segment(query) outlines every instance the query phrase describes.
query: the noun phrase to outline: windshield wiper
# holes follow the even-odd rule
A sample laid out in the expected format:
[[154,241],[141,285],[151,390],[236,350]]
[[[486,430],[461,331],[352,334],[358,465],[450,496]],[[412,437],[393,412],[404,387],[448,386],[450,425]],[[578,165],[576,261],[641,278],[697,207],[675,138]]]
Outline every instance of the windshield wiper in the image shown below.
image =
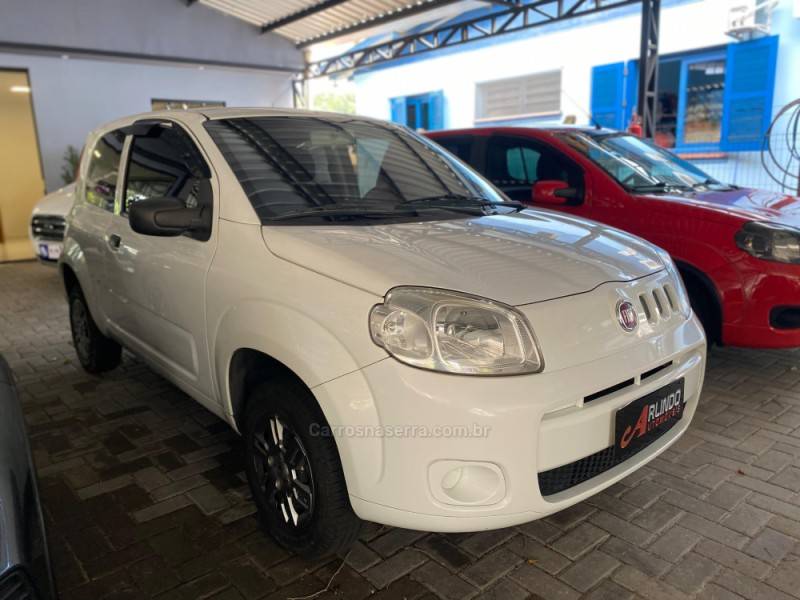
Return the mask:
[[716,191],[729,191],[735,189],[735,186],[729,185],[713,179],[707,178],[706,180],[693,185],[693,188],[696,189],[700,187],[704,187],[709,188],[713,185]]
[[657,182],[659,183],[645,185],[633,186],[630,189],[635,192],[648,193],[652,193],[665,192],[671,189],[684,190],[692,190],[693,186],[663,182]]
[[396,210],[335,206],[323,207],[300,211],[296,211],[266,218],[271,222],[304,218],[327,217],[360,218],[366,219],[375,218],[383,218],[401,216],[417,216],[417,211],[413,210]]
[[[478,196],[472,196],[456,194],[442,194],[440,195],[418,198],[408,200],[398,205],[399,207],[411,205],[426,205],[425,208],[433,208],[453,210],[479,210],[483,213],[483,209],[490,207],[505,207],[513,209],[515,213],[527,208],[524,204],[517,202],[494,201]],[[445,204],[452,201],[465,202],[465,204]]]

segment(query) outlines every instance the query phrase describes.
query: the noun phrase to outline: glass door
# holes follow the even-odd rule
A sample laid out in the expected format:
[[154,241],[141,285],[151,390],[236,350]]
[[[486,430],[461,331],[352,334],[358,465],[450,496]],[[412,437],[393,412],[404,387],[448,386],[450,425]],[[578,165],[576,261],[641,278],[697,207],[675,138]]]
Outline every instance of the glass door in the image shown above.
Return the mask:
[[700,150],[704,148],[718,148],[721,138],[723,102],[726,62],[724,55],[710,55],[683,60],[681,79],[681,103],[679,107],[678,130],[679,146],[696,148]]
[[0,261],[21,260],[35,257],[28,235],[31,213],[35,204],[44,194],[45,190],[31,99],[31,90],[27,71],[0,70],[0,150]]

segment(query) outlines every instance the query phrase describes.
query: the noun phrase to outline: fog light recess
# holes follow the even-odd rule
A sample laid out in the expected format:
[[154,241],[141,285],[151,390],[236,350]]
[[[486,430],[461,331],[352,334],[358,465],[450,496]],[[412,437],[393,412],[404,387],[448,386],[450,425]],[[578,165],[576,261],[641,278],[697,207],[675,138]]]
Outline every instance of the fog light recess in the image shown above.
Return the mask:
[[485,462],[470,462],[447,460],[442,460],[432,464],[429,469],[429,483],[432,494],[440,502],[451,505],[470,506],[484,506],[497,503],[505,497],[506,489],[504,478],[501,470],[496,464]]

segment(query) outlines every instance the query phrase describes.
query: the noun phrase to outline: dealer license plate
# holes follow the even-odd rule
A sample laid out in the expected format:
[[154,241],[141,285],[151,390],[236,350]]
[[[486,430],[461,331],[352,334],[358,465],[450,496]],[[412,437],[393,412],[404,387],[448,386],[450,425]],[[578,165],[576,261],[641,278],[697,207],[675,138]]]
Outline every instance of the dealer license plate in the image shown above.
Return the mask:
[[38,251],[40,258],[48,260],[58,260],[61,254],[62,249],[62,245],[59,243],[38,243]]
[[678,421],[682,418],[686,400],[684,394],[684,379],[679,379],[637,400],[618,410],[615,417],[615,445],[618,457],[624,457],[632,455],[668,430]]

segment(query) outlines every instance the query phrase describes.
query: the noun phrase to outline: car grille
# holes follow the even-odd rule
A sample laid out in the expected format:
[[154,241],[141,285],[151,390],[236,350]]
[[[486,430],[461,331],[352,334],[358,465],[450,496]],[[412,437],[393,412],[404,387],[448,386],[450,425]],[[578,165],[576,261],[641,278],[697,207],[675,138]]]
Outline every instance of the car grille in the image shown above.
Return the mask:
[[0,600],[36,600],[38,596],[30,580],[24,572],[18,569],[15,569],[10,572],[0,576]]
[[64,240],[65,221],[64,217],[55,215],[37,215],[32,218],[31,226],[34,238],[39,238],[55,240]]
[[540,493],[545,497],[566,490],[605,472],[619,465],[636,455],[662,436],[674,426],[679,421],[675,421],[664,427],[660,434],[648,440],[635,452],[624,457],[618,456],[614,445],[576,461],[538,474]]
[[639,302],[648,322],[654,325],[661,321],[668,320],[671,316],[679,311],[677,300],[677,296],[674,289],[671,284],[668,283],[662,286],[657,286],[644,293],[640,294],[638,298]]

